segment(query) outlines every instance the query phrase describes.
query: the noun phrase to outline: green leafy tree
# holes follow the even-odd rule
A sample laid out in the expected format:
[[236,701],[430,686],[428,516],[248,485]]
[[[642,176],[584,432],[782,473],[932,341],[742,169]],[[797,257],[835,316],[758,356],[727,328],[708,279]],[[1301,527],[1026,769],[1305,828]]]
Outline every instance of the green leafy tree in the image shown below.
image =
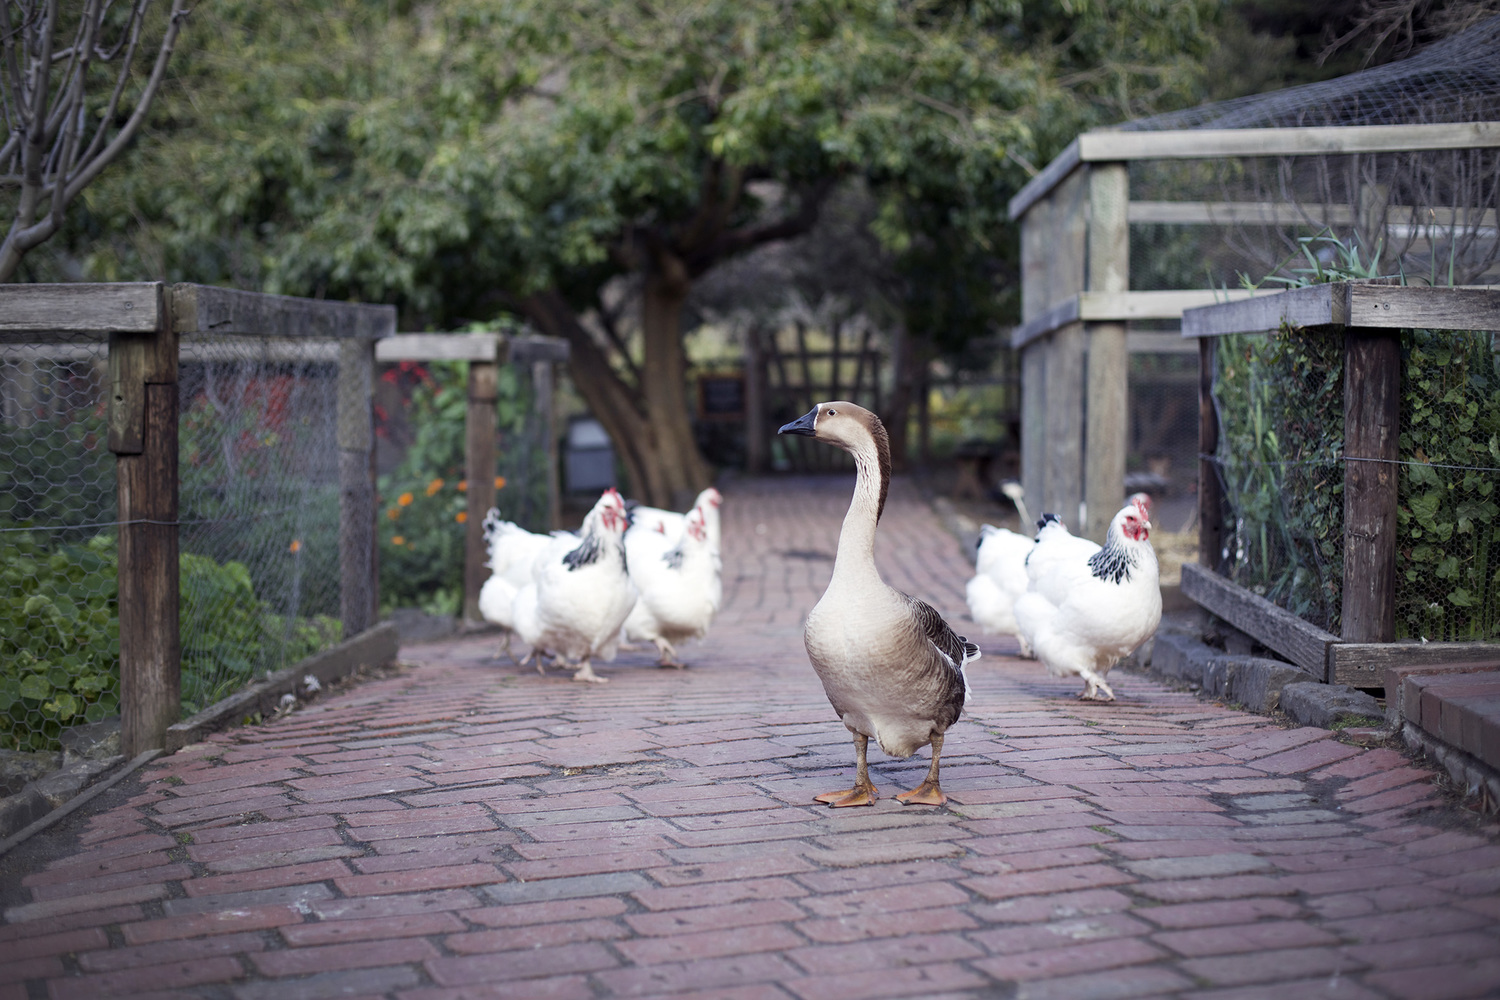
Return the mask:
[[[137,276],[142,260],[164,276],[238,284],[289,293],[400,302],[407,327],[453,327],[509,310],[573,344],[573,380],[613,438],[638,496],[662,504],[702,487],[710,475],[691,440],[682,307],[695,283],[718,265],[759,246],[807,233],[840,178],[861,175],[880,204],[875,231],[904,265],[911,322],[936,326],[915,335],[955,337],[993,322],[995,281],[1005,275],[1008,197],[1080,128],[1192,95],[1213,3],[1208,0],[1051,0],[1043,3],[844,0],[714,0],[624,4],[592,0],[473,0],[419,9],[327,0],[296,9],[217,3],[203,48],[182,61],[163,133],[126,179],[97,193],[95,226],[129,237],[96,244],[90,267],[101,276]],[[633,362],[582,320],[610,280],[624,273],[640,280],[641,356]]]

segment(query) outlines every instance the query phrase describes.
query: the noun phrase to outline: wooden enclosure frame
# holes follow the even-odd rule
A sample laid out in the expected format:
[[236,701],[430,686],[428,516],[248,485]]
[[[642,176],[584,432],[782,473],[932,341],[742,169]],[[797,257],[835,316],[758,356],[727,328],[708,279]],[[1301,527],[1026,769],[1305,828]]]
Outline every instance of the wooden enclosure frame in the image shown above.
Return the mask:
[[463,334],[411,333],[387,337],[376,344],[375,359],[379,364],[406,361],[460,361],[468,364],[465,451],[466,492],[464,596],[462,614],[466,626],[478,626],[484,622],[478,608],[478,594],[490,573],[482,520],[496,501],[494,478],[498,452],[495,428],[499,369],[504,364],[529,365],[546,438],[548,469],[548,529],[557,527],[560,517],[554,364],[567,361],[570,355],[568,342],[559,338],[480,332]]
[[[1098,129],[1082,133],[1009,201],[1009,218],[1021,224],[1022,322],[1011,332],[1011,345],[1022,354],[1022,485],[1030,508],[1055,512],[1085,535],[1100,542],[1124,492],[1129,353],[1193,348],[1172,334],[1127,333],[1125,324],[1138,320],[1179,320],[1187,309],[1275,294],[1269,291],[1202,289],[1131,291],[1129,285],[1129,225],[1142,222],[1219,225],[1235,221],[1306,222],[1293,206],[1274,203],[1130,201],[1128,164],[1132,161],[1292,156],[1490,148],[1500,147],[1500,122],[1288,128],[1141,130]],[[1346,207],[1333,206],[1323,213],[1329,225],[1352,215]],[[1493,210],[1468,223],[1495,226]],[[1435,224],[1454,223],[1451,212]]]
[[[1401,329],[1500,330],[1500,289],[1403,286],[1380,280],[1371,282],[1338,282],[1287,290],[1272,296],[1186,310],[1182,318],[1182,337],[1198,339],[1200,350],[1199,564],[1183,566],[1183,593],[1225,621],[1328,682],[1367,687],[1381,687],[1386,667],[1399,664],[1474,662],[1495,658],[1497,646],[1485,643],[1395,643],[1396,528],[1398,507],[1401,360],[1398,334]],[[1223,498],[1211,457],[1217,452],[1219,428],[1211,396],[1215,338],[1223,335],[1272,333],[1286,327],[1307,335],[1341,336],[1344,344],[1344,565],[1340,636],[1331,635],[1215,573],[1224,539]]]
[[377,611],[372,405],[374,341],[395,331],[395,307],[310,300],[197,285],[151,283],[0,284],[0,342],[29,343],[53,333],[91,334],[109,339],[108,447],[116,457],[119,540],[119,599],[122,750],[127,756],[166,746],[166,731],[180,715],[180,678],[178,504],[178,366],[181,336],[197,333],[313,339],[335,343],[338,366],[337,442],[339,450],[341,616],[346,637],[358,635],[375,623]]
[[178,494],[178,359],[213,355],[213,345],[183,345],[184,336],[221,334],[296,339],[299,358],[312,352],[338,367],[336,431],[339,452],[341,621],[347,640],[361,635],[377,624],[379,600],[375,497],[373,392],[376,361],[453,360],[470,362],[466,460],[469,474],[466,527],[466,617],[477,621],[477,593],[486,573],[482,521],[494,498],[493,473],[476,477],[475,470],[495,468],[496,440],[493,432],[499,364],[530,365],[548,431],[549,517],[557,524],[556,443],[552,428],[555,363],[568,359],[567,343],[556,338],[499,334],[395,334],[395,307],[303,299],[197,285],[150,283],[0,284],[0,344],[29,346],[58,333],[108,338],[108,447],[116,457],[119,540],[119,593],[122,748],[129,755],[167,746],[167,729],[180,720],[180,676]]

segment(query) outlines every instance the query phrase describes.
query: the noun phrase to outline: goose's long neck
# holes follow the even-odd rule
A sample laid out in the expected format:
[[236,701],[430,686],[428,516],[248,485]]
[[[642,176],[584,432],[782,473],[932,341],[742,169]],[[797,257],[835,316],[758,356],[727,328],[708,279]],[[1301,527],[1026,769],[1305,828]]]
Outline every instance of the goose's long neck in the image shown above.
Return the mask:
[[854,493],[841,530],[833,574],[835,580],[849,574],[857,574],[862,577],[870,573],[876,573],[873,552],[876,528],[888,486],[886,470],[882,467],[875,442],[870,441],[850,450],[856,462],[857,475]]

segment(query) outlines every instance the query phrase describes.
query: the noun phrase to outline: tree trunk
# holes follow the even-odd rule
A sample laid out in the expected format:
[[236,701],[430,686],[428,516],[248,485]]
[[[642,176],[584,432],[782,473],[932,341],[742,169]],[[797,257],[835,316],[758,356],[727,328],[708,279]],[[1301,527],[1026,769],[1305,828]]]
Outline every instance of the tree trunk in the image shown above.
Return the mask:
[[893,471],[904,472],[908,466],[908,415],[913,394],[914,354],[912,339],[903,327],[897,326],[892,339],[893,388],[886,407],[886,412],[880,415],[889,435],[890,453]]
[[681,328],[681,312],[691,285],[684,262],[669,251],[659,249],[653,256],[652,267],[644,282],[642,310],[644,349],[641,390],[656,452],[656,464],[667,495],[657,505],[679,509],[688,506],[696,494],[710,484],[711,475],[697,448],[692,428],[687,390],[687,366]]
[[[651,304],[649,280],[645,319],[647,332],[644,401],[615,373],[606,356],[555,289],[533,295],[521,304],[526,313],[546,334],[567,339],[571,345],[570,370],[576,387],[609,435],[626,470],[632,496],[652,506],[669,507],[707,485],[710,477],[693,441],[683,385],[686,365],[680,334],[681,295]],[[652,323],[653,312],[669,320],[667,332],[658,324],[653,348]]]

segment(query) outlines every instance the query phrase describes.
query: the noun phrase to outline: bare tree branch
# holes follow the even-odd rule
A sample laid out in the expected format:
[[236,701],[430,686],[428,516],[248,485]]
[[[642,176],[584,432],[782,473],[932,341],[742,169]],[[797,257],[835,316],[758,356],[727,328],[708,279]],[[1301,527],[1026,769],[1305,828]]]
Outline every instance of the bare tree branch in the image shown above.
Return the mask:
[[[68,209],[88,185],[123,153],[139,132],[162,85],[182,26],[191,11],[186,0],[171,0],[147,79],[132,91],[153,0],[132,0],[122,12],[112,0],[85,0],[76,13],[63,10],[60,0],[0,0],[0,105],[8,132],[0,146],[0,195],[10,216],[0,252],[0,281],[10,280],[24,255],[54,235],[64,223]],[[109,81],[107,97],[90,101],[90,91]],[[112,82],[104,72],[105,66],[114,66]]]

